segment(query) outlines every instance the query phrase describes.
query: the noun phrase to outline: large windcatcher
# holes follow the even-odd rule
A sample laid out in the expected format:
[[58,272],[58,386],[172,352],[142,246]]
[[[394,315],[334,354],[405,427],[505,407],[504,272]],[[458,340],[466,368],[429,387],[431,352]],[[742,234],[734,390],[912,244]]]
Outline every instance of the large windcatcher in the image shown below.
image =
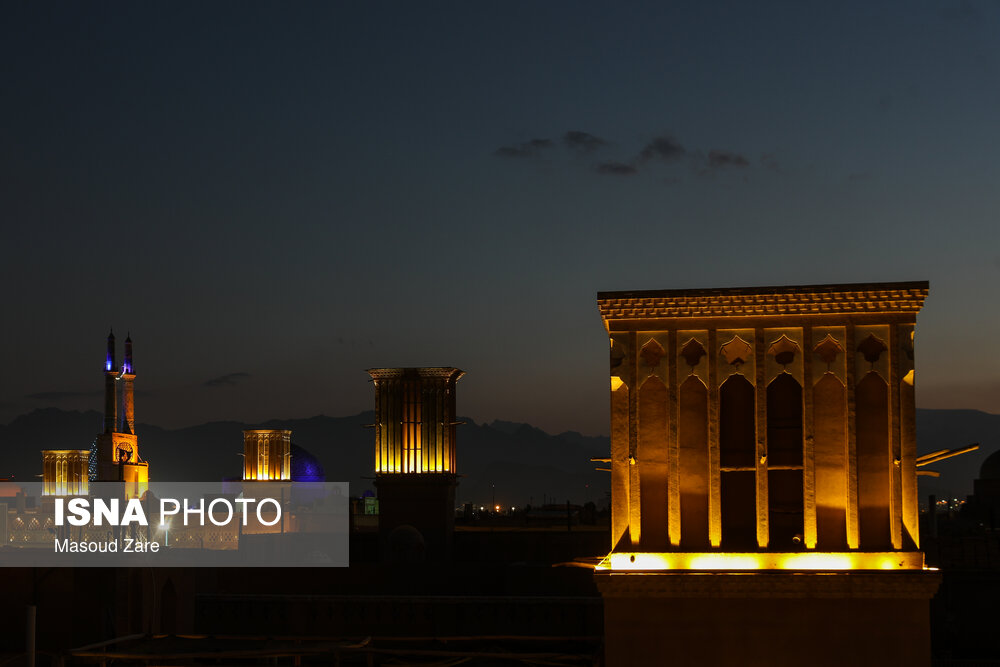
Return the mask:
[[598,295],[599,308],[610,339],[612,522],[612,553],[603,565],[609,569],[788,568],[921,568],[923,561],[919,549],[914,396],[914,324],[929,289],[925,282],[726,289],[605,292]]
[[430,367],[425,368],[377,368],[368,370],[375,386],[376,437],[375,470],[379,475],[398,474],[456,473],[455,431],[456,383],[464,371],[449,367]]

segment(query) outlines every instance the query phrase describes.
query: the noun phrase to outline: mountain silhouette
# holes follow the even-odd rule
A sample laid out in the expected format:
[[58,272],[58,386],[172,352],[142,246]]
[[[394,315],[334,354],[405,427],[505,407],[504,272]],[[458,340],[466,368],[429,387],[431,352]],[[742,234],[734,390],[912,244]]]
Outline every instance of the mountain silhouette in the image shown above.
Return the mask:
[[[460,478],[456,499],[460,503],[519,505],[544,502],[607,503],[608,473],[596,472],[589,458],[607,455],[608,439],[571,432],[553,436],[529,425],[504,422],[477,424],[469,418],[459,418],[457,459]],[[352,496],[374,488],[374,430],[364,427],[374,421],[373,411],[345,417],[318,416],[304,419],[272,420],[253,424],[222,420],[174,430],[137,422],[140,457],[149,463],[151,481],[216,481],[226,477],[237,477],[242,474],[243,429],[291,429],[293,443],[313,454],[323,466],[328,481],[349,481]],[[18,481],[36,481],[41,474],[42,449],[89,449],[97,433],[103,430],[103,415],[95,411],[84,412],[45,408],[18,417],[0,429],[0,477],[11,475]]]
[[[528,424],[503,421],[480,424],[464,417],[458,429],[458,470],[460,477],[456,500],[460,503],[518,505],[563,502],[606,504],[610,487],[609,474],[596,471],[590,458],[608,456],[609,437],[566,432],[554,436]],[[136,426],[141,457],[150,463],[150,479],[160,481],[213,481],[242,474],[242,430],[262,428],[291,429],[293,442],[313,454],[325,468],[328,481],[349,481],[353,496],[373,489],[374,431],[364,426],[374,421],[374,412],[368,411],[345,417],[318,416],[304,419],[274,420],[253,424],[230,421],[211,422],[181,429],[168,429],[141,423]],[[931,493],[940,498],[963,498],[972,493],[972,483],[984,458],[1000,448],[1000,416],[973,410],[921,410],[916,410],[919,453],[963,447],[978,442],[981,450],[927,466],[941,473],[940,478],[920,477],[921,503]],[[41,449],[88,449],[97,433],[103,429],[103,415],[95,411],[84,412],[45,408],[23,415],[0,427],[0,477],[12,475],[18,480],[35,481],[41,473]]]

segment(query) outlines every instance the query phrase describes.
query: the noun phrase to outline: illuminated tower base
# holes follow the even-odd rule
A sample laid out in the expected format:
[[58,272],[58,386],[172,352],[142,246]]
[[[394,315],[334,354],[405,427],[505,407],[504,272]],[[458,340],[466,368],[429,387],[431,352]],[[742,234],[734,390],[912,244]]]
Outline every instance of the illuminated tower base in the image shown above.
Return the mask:
[[725,572],[721,571],[629,572],[599,572],[595,577],[604,599],[606,665],[613,666],[669,665],[679,667],[814,665],[819,666],[930,666],[929,600],[938,587],[940,577],[932,571],[885,571],[796,572],[788,571]]

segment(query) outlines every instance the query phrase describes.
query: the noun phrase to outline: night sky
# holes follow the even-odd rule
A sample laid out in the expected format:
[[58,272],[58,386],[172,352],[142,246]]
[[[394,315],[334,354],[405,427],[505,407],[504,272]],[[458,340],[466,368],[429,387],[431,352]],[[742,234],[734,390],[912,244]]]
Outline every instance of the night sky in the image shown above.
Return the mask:
[[447,365],[468,371],[459,385],[459,412],[477,420],[526,421],[552,432],[608,433],[607,341],[596,304],[596,291],[929,279],[932,289],[917,326],[917,405],[1000,411],[1000,224],[1000,3],[727,3],[693,9],[589,3],[6,3],[0,12],[0,203],[4,326],[0,327],[0,423],[38,407],[102,410],[104,338],[112,324],[120,344],[129,330],[135,342],[137,420],[172,427],[226,419],[246,420],[354,414],[374,404],[365,367]]

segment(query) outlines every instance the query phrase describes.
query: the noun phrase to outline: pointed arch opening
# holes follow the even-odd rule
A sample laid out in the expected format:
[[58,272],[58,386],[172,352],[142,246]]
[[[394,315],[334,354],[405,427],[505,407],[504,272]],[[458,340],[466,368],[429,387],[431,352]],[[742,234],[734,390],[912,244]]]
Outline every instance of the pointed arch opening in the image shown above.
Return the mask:
[[728,550],[748,550],[757,548],[756,523],[755,424],[755,393],[753,385],[740,374],[734,374],[727,379],[720,388],[720,478],[722,547]]
[[856,417],[856,438],[860,548],[867,550],[891,549],[890,506],[890,465],[888,384],[876,371],[869,371],[856,386],[855,395]]
[[733,374],[720,386],[720,452],[721,466],[725,468],[746,467],[753,468],[755,464],[755,393],[753,385],[741,374]]
[[789,550],[801,548],[803,541],[804,511],[803,498],[803,415],[802,388],[794,377],[787,373],[780,373],[767,387],[767,418],[768,507],[769,547],[780,550]]
[[770,384],[767,389],[767,453],[769,466],[803,466],[803,413],[802,388],[793,376],[787,373],[780,373]]

